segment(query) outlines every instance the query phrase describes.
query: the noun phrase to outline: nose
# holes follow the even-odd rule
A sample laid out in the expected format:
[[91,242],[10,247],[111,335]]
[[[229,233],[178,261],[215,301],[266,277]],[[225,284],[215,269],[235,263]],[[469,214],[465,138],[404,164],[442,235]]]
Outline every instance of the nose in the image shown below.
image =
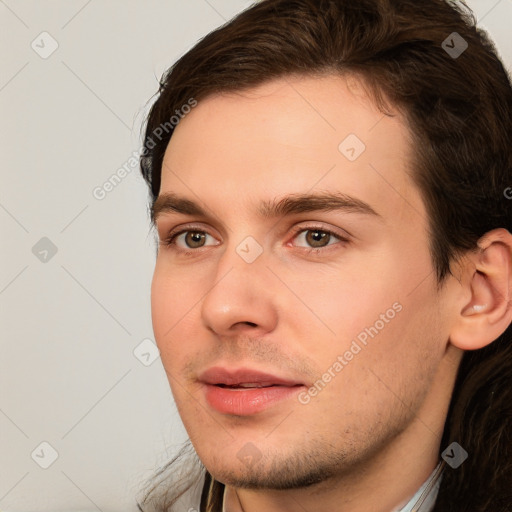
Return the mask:
[[202,319],[206,327],[220,336],[229,336],[247,334],[254,336],[261,336],[273,330],[277,323],[276,294],[274,288],[276,279],[266,266],[265,252],[254,261],[248,264],[233,248],[229,248],[219,260],[215,277],[209,284],[210,288],[203,300],[201,308]]

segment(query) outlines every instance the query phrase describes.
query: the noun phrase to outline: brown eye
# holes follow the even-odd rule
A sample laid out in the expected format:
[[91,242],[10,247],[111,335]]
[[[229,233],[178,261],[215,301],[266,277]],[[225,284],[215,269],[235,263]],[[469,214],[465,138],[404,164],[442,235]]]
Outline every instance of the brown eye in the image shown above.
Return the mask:
[[203,232],[195,231],[189,231],[185,233],[185,241],[186,245],[190,248],[194,248],[203,247],[206,237]]
[[[211,235],[208,232],[191,227],[188,229],[184,229],[177,231],[171,232],[169,236],[162,241],[161,244],[169,248],[178,252],[187,253],[188,250],[205,248],[211,245],[219,245],[219,242]],[[215,243],[207,244],[209,236]]]
[[294,240],[293,245],[299,248],[304,252],[319,256],[324,253],[338,249],[345,248],[349,242],[349,238],[340,233],[331,230],[320,226],[299,226],[295,228],[293,238]]
[[332,235],[328,232],[320,230],[306,230],[306,234],[305,238],[307,243],[313,247],[317,248],[319,247],[323,247],[327,245]]

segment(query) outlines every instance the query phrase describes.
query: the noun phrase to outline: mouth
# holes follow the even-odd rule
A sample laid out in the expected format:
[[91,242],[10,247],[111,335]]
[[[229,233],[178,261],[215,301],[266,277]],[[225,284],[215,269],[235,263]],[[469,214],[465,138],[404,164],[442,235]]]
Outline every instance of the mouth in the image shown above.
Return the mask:
[[199,378],[203,386],[206,402],[216,411],[227,415],[244,416],[256,414],[270,408],[280,402],[296,395],[305,384],[296,380],[248,369],[242,368],[229,370],[221,367],[213,367],[202,373]]
[[304,383],[297,380],[270,374],[256,370],[241,368],[229,369],[222,367],[211,367],[205,371],[199,376],[199,380],[204,383],[224,387],[238,387],[247,388],[281,386],[291,387],[299,385],[304,385]]

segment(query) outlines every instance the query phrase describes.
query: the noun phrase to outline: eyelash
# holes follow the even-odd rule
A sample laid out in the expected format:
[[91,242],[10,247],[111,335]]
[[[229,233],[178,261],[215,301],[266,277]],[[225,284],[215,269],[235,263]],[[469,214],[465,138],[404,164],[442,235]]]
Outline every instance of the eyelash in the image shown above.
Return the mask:
[[[204,234],[210,234],[199,227],[189,226],[185,229],[182,229],[176,232],[171,232],[163,241],[159,242],[166,247],[170,247],[174,246],[173,249],[187,256],[191,255],[198,252],[206,247],[202,247],[195,249],[186,250],[178,247],[175,242],[177,237],[185,233],[192,232]],[[318,226],[306,226],[308,227],[301,226],[293,230],[293,239],[295,239],[300,233],[310,231],[316,231],[327,234],[332,237],[337,238],[343,245],[349,242],[349,239],[331,230]],[[317,254],[326,251],[329,246],[337,244],[331,244],[318,248],[312,248],[300,247],[300,249],[308,254]]]

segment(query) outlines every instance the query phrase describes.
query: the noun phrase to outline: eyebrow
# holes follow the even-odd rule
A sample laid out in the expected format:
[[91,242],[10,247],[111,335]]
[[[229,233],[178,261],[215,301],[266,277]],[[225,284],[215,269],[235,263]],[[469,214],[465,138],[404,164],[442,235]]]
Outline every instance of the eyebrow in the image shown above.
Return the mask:
[[[267,200],[260,203],[257,212],[262,218],[270,219],[293,214],[320,211],[343,211],[349,213],[357,213],[369,215],[382,219],[382,216],[364,201],[343,193],[316,193],[312,194],[293,194],[280,199]],[[154,225],[161,215],[171,213],[200,216],[206,218],[210,217],[201,206],[193,201],[173,193],[163,193],[158,196],[151,208],[151,219]]]

